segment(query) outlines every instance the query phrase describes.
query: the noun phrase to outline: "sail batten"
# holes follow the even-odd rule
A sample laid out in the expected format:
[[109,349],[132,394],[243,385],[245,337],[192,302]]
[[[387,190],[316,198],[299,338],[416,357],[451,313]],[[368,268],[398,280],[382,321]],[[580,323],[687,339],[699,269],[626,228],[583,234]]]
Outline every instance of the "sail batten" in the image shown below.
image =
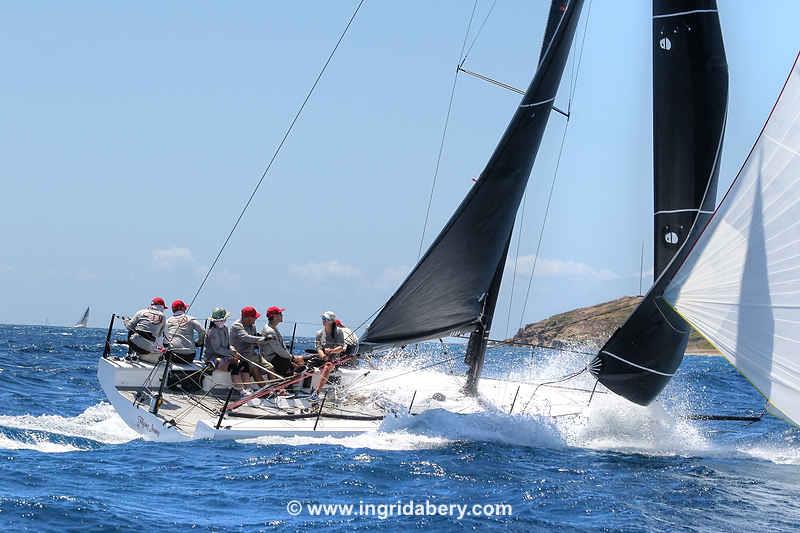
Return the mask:
[[570,49],[583,0],[560,0],[551,9],[537,71],[488,163],[456,211],[409,275],[371,323],[362,340],[362,346],[399,345],[440,336],[455,330],[473,329],[481,323],[490,323],[483,314],[487,303],[497,296],[489,292],[501,279],[506,250],[516,216],[551,110]]
[[717,8],[715,0],[653,0],[653,87],[654,285],[620,329],[616,331],[598,353],[590,368],[599,381],[612,391],[638,404],[646,405],[656,397],[674,374],[681,363],[691,329],[685,322],[663,299],[664,290],[713,211],[727,108],[727,66]]

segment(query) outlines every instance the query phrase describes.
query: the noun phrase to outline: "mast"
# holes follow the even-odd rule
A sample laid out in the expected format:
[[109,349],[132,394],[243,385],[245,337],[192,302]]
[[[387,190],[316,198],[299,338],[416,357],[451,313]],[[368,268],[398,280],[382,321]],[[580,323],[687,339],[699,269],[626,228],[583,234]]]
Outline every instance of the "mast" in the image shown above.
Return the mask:
[[[502,281],[504,267],[511,241],[511,233],[509,235],[505,249],[486,296],[480,320],[476,328],[470,335],[466,350],[464,362],[469,366],[467,373],[467,380],[462,392],[470,395],[477,395],[477,386],[483,366],[490,331]],[[544,36],[540,51],[539,62],[543,60],[567,6],[566,0],[552,0],[545,29]]]
[[362,351],[407,344],[464,332],[472,333],[467,356],[470,369],[467,388],[474,391],[482,366],[486,343],[496,304],[516,215],[544,133],[571,47],[583,0],[556,0],[551,11],[536,73],[485,168],[458,208],[406,279],[387,302],[369,326],[361,342]]
[[468,342],[464,362],[469,365],[466,384],[463,389],[464,393],[471,395],[477,394],[477,386],[483,366],[487,344],[501,284],[505,262],[511,240],[510,235],[506,245],[502,261],[498,266],[484,302],[484,308],[478,326],[471,334]]
[[590,364],[590,372],[611,391],[641,405],[647,405],[661,392],[681,364],[691,328],[663,299],[664,290],[713,211],[727,106],[728,74],[716,0],[653,0],[653,68],[654,264],[655,284],[623,325],[613,334]]

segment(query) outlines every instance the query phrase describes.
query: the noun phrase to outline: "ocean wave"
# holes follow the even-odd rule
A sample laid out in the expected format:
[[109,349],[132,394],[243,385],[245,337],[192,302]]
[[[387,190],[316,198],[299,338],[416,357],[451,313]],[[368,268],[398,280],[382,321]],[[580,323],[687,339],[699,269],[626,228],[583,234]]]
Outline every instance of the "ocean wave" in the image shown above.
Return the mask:
[[44,452],[59,452],[91,449],[90,445],[83,447],[63,442],[63,437],[69,437],[91,441],[102,444],[122,444],[138,438],[138,434],[127,426],[110,404],[102,402],[88,408],[79,415],[72,417],[65,417],[58,415],[22,415],[16,416],[0,415],[0,426],[23,431],[0,435],[0,448],[13,449],[33,449]]
[[84,449],[69,443],[54,442],[38,435],[32,435],[28,438],[12,438],[0,433],[0,449],[17,450],[33,450],[45,453],[62,453],[78,451],[83,451]]

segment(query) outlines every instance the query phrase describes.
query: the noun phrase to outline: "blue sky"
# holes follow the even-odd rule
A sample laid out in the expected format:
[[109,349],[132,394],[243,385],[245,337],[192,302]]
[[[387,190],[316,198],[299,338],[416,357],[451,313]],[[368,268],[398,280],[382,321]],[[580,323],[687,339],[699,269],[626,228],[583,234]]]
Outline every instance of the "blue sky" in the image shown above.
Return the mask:
[[[132,312],[154,296],[190,298],[355,5],[352,1],[314,2],[186,2],[139,4],[96,2],[21,2],[0,6],[0,62],[3,66],[0,131],[0,221],[4,245],[0,250],[0,323],[71,323],[91,304],[93,325],[102,325],[111,312]],[[368,0],[193,310],[202,317],[218,304],[235,310],[244,305],[288,307],[287,321],[316,322],[321,311],[334,308],[350,325],[359,323],[385,301],[415,262],[450,85],[472,1],[441,2]],[[523,318],[521,304],[565,120],[553,114],[530,182],[511,320],[507,319],[511,275],[509,270],[498,307],[494,336],[513,333],[518,324],[637,291],[641,243],[646,241],[645,267],[651,268],[651,83],[649,2],[594,0],[563,157],[530,300]],[[730,72],[729,112],[720,179],[720,195],[727,188],[768,113],[798,49],[796,21],[800,19],[800,2],[789,0],[756,3],[720,0],[719,5]],[[426,240],[432,240],[482,169],[519,100],[519,96],[463,75],[459,80]],[[549,3],[500,0],[464,66],[523,88],[533,75]],[[567,72],[558,101],[565,108],[571,74]],[[479,1],[477,20],[485,15],[491,0]]]

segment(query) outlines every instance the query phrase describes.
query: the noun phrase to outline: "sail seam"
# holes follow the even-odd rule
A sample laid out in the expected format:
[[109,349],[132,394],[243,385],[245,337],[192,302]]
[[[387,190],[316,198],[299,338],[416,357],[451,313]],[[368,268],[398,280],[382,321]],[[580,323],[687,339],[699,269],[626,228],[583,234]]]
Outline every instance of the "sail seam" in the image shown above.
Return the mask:
[[794,149],[786,145],[781,141],[765,133],[764,137],[778,146],[790,152],[795,155],[800,156],[800,153]]
[[699,9],[695,10],[692,10],[673,13],[659,15],[655,15],[651,18],[655,19],[666,18],[685,15],[691,14],[702,13],[715,13],[718,11],[715,9]]
[[673,377],[675,373],[666,373],[662,372],[634,363],[623,358],[619,356],[605,350],[602,350],[601,353],[608,355],[616,359],[636,368],[649,372],[663,376],[668,377]]

